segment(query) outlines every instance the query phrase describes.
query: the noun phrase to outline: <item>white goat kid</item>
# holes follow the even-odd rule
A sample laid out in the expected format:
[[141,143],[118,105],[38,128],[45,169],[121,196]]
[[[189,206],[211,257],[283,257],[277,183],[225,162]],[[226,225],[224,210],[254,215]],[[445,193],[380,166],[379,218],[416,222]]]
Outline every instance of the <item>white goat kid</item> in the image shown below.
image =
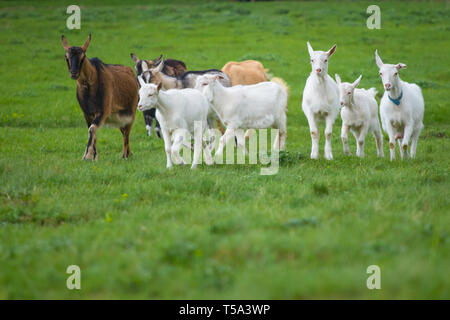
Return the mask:
[[401,80],[399,76],[399,70],[407,67],[404,63],[392,64],[383,64],[383,63],[376,50],[375,55],[376,62],[385,91],[380,103],[380,115],[383,129],[388,133],[389,137],[390,157],[391,161],[395,159],[395,140],[398,140],[400,151],[401,159],[408,156],[408,146],[411,140],[410,154],[413,159],[415,157],[418,139],[423,126],[424,102],[421,90],[419,86],[413,83],[408,83]]
[[318,121],[325,119],[325,135],[326,139],[325,144],[324,155],[327,160],[333,160],[331,143],[332,133],[332,128],[339,111],[339,94],[337,85],[333,79],[328,75],[328,61],[330,57],[336,50],[336,44],[328,52],[320,51],[314,51],[309,42],[307,42],[307,45],[311,60],[312,71],[308,78],[303,92],[302,109],[307,119],[309,124],[312,143],[311,155],[311,159],[318,159],[319,155],[319,141],[320,135],[318,129]]
[[[174,160],[178,163],[186,163],[180,156],[179,151],[184,142],[187,131],[194,137],[194,125],[197,121],[201,122],[202,128],[202,148],[195,148],[194,146],[194,151],[193,162],[191,168],[193,169],[201,162],[201,149],[205,151],[205,162],[209,165],[213,163],[210,148],[203,143],[203,134],[207,128],[208,103],[202,93],[194,89],[173,89],[165,91],[160,90],[162,85],[151,84],[145,83],[141,77],[138,77],[140,84],[138,110],[143,111],[156,107],[156,117],[160,124],[165,146],[165,150],[167,158],[167,168],[172,167],[171,153],[174,155]],[[170,143],[173,139],[173,145]]]
[[204,75],[197,79],[197,87],[203,92],[211,106],[227,129],[220,139],[216,155],[221,156],[224,148],[231,138],[236,136],[238,147],[241,147],[245,154],[245,140],[243,135],[238,134],[238,129],[259,129],[272,128],[279,129],[279,133],[276,137],[273,146],[273,150],[284,150],[287,130],[286,122],[287,100],[288,96],[287,89],[283,86],[274,82],[263,82],[253,85],[238,85],[231,87],[225,87],[218,81],[219,77],[216,75]]
[[378,105],[375,97],[377,92],[375,88],[371,88],[368,90],[356,88],[359,85],[362,75],[353,83],[342,82],[338,74],[335,77],[339,88],[340,98],[342,125],[341,136],[344,152],[347,156],[351,154],[349,149],[348,140],[348,130],[352,132],[357,142],[357,148],[356,155],[359,157],[364,157],[365,138],[368,132],[372,132],[376,142],[378,157],[384,157],[383,148],[382,135],[380,125],[378,118]]

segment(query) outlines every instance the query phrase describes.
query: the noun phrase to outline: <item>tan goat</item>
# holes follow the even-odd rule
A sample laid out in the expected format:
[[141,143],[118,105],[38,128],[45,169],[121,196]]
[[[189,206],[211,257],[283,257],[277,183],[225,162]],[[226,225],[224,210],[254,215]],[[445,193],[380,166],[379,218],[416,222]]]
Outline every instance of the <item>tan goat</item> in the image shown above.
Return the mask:
[[225,64],[221,71],[225,73],[230,77],[232,86],[241,84],[242,85],[247,85],[256,84],[262,82],[267,81],[266,71],[263,66],[259,61],[253,60],[245,60],[247,61],[237,62],[231,61]]

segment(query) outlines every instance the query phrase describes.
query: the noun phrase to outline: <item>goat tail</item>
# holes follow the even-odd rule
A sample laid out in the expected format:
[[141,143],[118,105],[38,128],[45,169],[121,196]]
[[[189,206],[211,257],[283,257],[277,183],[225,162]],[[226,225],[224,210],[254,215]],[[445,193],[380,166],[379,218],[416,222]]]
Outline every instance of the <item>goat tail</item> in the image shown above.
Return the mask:
[[278,77],[274,77],[269,81],[276,83],[282,87],[283,88],[284,88],[287,94],[288,97],[290,93],[290,88],[289,86],[282,78]]
[[371,95],[371,96],[375,98],[377,93],[378,93],[376,89],[372,87],[372,88],[366,90],[367,93]]

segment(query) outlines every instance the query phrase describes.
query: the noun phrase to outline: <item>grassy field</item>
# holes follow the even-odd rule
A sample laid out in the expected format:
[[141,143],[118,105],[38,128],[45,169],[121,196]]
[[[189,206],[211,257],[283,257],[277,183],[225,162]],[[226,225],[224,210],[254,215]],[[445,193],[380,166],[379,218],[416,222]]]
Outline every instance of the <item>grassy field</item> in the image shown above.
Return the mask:
[[[0,299],[41,298],[148,298],[152,299],[211,298],[267,298],[272,299],[337,298],[450,298],[450,211],[449,194],[450,106],[449,35],[450,7],[444,2],[381,2],[382,30],[368,30],[366,9],[371,2],[172,3],[134,1],[122,6],[119,1],[81,1],[81,30],[66,30],[66,8],[70,1],[0,1],[0,138]],[[104,62],[131,65],[130,51],[143,58],[170,57],[185,61],[190,70],[222,67],[229,60],[259,59],[273,74],[286,80],[291,88],[288,117],[287,153],[282,155],[280,171],[274,176],[260,176],[260,165],[203,165],[194,171],[185,166],[166,170],[162,140],[146,136],[142,114],[138,114],[131,136],[132,159],[121,160],[121,132],[104,128],[98,132],[99,161],[82,162],[88,132],[75,96],[75,82],[69,78],[60,37],[65,33],[71,45],[81,45],[90,31],[93,35],[87,57],[100,57]],[[309,160],[310,144],[309,130],[300,105],[303,88],[310,69],[306,40],[317,50],[326,50],[337,42],[337,51],[330,60],[329,74],[339,73],[344,81],[353,81],[362,72],[361,87],[382,89],[373,54],[376,47],[385,63],[403,62],[409,67],[401,72],[402,80],[416,82],[422,87],[425,101],[425,128],[419,141],[417,159],[400,162],[377,158],[373,137],[367,139],[365,160],[344,156],[339,136],[341,121],[336,120],[333,136],[334,161],[317,160]],[[81,290],[66,289],[66,267],[73,264],[81,266]],[[381,269],[381,290],[366,289],[366,267],[377,264]],[[349,139],[354,154],[355,140]],[[388,155],[386,133],[384,151]]]

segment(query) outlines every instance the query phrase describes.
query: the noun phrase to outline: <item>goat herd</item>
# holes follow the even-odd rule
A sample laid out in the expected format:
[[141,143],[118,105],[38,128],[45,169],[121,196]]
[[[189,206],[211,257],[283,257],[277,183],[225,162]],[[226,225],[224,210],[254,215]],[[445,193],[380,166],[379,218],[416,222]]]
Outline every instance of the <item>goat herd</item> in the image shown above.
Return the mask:
[[[88,127],[88,142],[83,159],[98,159],[96,131],[100,126],[107,125],[119,128],[123,135],[123,158],[130,156],[129,137],[137,107],[143,112],[148,135],[152,134],[152,122],[156,117],[155,132],[164,139],[168,167],[172,167],[172,155],[177,164],[184,162],[179,153],[181,146],[191,147],[186,141],[186,133],[194,136],[194,125],[201,124],[201,133],[218,128],[222,134],[215,156],[222,155],[224,146],[232,139],[245,151],[245,138],[249,136],[251,129],[275,128],[279,130],[272,149],[284,150],[287,130],[286,117],[289,88],[281,78],[274,77],[268,82],[266,70],[259,61],[228,62],[221,70],[186,71],[186,65],[181,61],[170,59],[141,60],[132,53],[138,82],[131,68],[121,65],[105,64],[97,58],[86,59],[86,51],[92,38],[90,34],[82,47],[68,45],[66,38],[61,36],[67,64],[72,79],[77,80],[77,97]],[[312,143],[311,158],[316,160],[319,155],[319,133],[317,124],[319,120],[325,120],[325,142],[324,155],[327,160],[333,159],[331,145],[332,127],[340,109],[342,121],[341,137],[345,154],[350,155],[348,143],[348,131],[352,132],[357,142],[356,156],[363,157],[366,133],[371,132],[375,137],[378,157],[383,157],[383,139],[378,118],[378,107],[375,87],[367,90],[358,88],[362,75],[352,83],[342,82],[339,75],[335,75],[336,82],[328,74],[328,61],[336,49],[336,44],[328,51],[314,51],[308,41],[307,45],[311,61],[312,71],[307,79],[303,94],[302,108],[309,124]],[[410,156],[415,157],[418,138],[423,126],[424,101],[421,90],[417,85],[402,81],[399,76],[399,70],[407,67],[404,63],[384,64],[375,50],[375,58],[385,90],[380,103],[380,115],[383,129],[389,136],[390,159],[395,160],[395,141],[398,141],[401,158],[408,157],[408,146],[411,141]],[[193,169],[201,162],[201,149],[204,151],[206,164],[213,164],[211,153],[213,140],[202,140],[202,147],[194,148]],[[244,137],[241,129],[248,130]]]

